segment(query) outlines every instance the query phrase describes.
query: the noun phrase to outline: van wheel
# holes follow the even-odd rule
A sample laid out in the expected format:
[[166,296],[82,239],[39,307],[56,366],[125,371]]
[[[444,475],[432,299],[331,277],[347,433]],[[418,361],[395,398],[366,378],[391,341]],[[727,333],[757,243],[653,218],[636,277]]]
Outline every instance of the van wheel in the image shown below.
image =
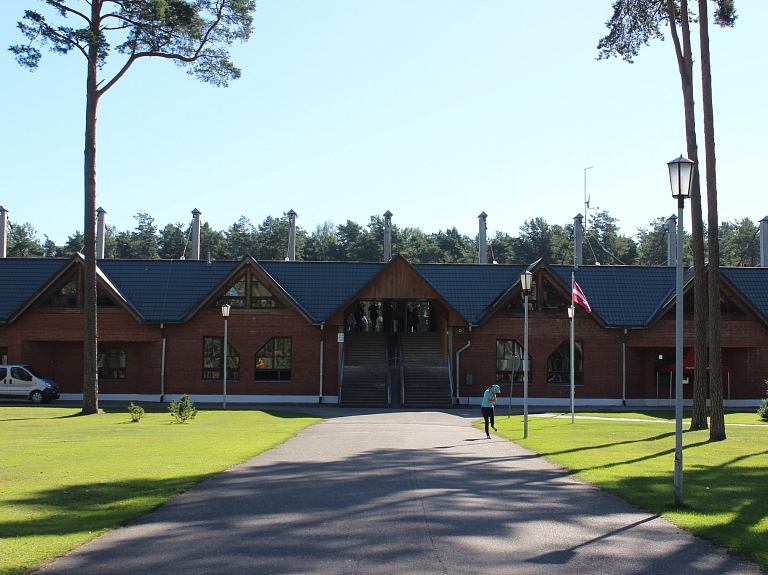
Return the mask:
[[44,396],[42,392],[38,390],[34,390],[30,395],[30,399],[32,402],[36,404],[40,404],[44,403]]

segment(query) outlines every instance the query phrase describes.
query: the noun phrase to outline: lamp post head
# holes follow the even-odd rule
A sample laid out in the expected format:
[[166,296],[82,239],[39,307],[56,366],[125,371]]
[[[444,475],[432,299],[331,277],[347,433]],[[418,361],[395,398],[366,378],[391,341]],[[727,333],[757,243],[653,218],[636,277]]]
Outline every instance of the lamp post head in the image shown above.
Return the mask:
[[682,156],[667,163],[669,171],[671,191],[673,198],[678,199],[688,199],[690,196],[693,170],[695,165],[693,161]]
[[521,274],[520,278],[522,291],[524,296],[529,295],[531,290],[532,284],[532,278],[533,274],[527,270]]
[[225,304],[221,306],[221,308],[222,316],[225,318],[229,318],[231,306],[229,304]]

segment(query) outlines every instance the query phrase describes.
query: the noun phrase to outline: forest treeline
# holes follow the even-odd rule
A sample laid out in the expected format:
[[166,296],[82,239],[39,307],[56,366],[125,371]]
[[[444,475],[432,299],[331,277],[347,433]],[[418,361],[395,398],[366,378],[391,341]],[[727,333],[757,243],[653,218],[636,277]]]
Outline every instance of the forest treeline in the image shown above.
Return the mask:
[[[617,220],[604,210],[590,217],[583,243],[583,264],[623,265],[665,265],[667,260],[666,217],[659,217],[632,236],[621,235]],[[383,257],[384,220],[379,216],[372,216],[365,226],[349,220],[342,225],[327,221],[310,231],[297,227],[296,259],[310,261],[381,261]],[[289,225],[287,216],[269,217],[257,226],[243,216],[225,230],[215,230],[206,222],[201,227],[201,257],[206,258],[208,252],[213,260],[238,260],[248,253],[258,260],[282,260],[286,258]],[[570,264],[573,260],[573,224],[553,225],[540,217],[525,221],[516,237],[500,231],[488,236],[488,262],[528,264],[540,258],[552,264]],[[159,227],[148,213],[138,213],[136,229],[122,231],[107,225],[105,236],[105,257],[124,259],[178,259],[191,254],[190,233],[191,224],[174,223]],[[392,224],[392,255],[401,255],[413,263],[472,263],[478,260],[478,239],[461,234],[455,227],[430,234],[414,227],[400,227]],[[78,230],[62,245],[56,245],[46,234],[41,242],[33,225],[9,222],[7,257],[69,257],[83,248],[83,234]],[[720,224],[720,265],[731,266],[758,266],[760,260],[758,226],[748,218]],[[686,266],[691,264],[690,238],[686,235]]]

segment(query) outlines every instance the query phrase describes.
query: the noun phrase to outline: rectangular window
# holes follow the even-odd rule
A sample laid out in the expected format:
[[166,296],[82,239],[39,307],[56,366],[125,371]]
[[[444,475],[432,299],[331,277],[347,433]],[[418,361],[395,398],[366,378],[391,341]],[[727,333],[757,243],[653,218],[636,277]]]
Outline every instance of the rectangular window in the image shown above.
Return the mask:
[[255,360],[255,364],[254,377],[256,381],[272,380],[287,381],[291,379],[292,356],[292,338],[272,338],[256,353]]
[[[566,340],[561,343],[549,357],[547,362],[548,374],[548,383],[555,383],[570,384],[570,341]],[[576,341],[574,344],[574,383],[583,385],[584,381],[583,364],[583,341]]]
[[[203,369],[202,380],[223,380],[223,355],[224,337],[205,337],[203,343]],[[239,380],[239,364],[240,356],[236,349],[228,342],[227,349],[228,360],[227,363],[227,380]]]
[[100,348],[98,352],[98,362],[97,366],[99,379],[117,379],[122,380],[126,379],[126,353],[120,348]]
[[0,365],[6,365],[8,362],[8,348],[6,347],[0,347]]
[[[523,356],[523,348],[516,340],[497,340],[496,345],[496,381],[510,383],[510,382],[523,383],[524,379],[522,360]],[[528,382],[532,384],[531,373],[532,365],[530,353],[528,356]]]

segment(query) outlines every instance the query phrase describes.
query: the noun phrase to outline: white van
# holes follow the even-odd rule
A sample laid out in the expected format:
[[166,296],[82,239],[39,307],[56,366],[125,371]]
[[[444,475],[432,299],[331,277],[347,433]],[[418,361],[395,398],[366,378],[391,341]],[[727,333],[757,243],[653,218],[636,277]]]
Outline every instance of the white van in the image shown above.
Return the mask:
[[0,400],[4,399],[21,398],[28,399],[35,403],[47,403],[60,397],[59,387],[55,382],[43,378],[27,365],[0,365]]

